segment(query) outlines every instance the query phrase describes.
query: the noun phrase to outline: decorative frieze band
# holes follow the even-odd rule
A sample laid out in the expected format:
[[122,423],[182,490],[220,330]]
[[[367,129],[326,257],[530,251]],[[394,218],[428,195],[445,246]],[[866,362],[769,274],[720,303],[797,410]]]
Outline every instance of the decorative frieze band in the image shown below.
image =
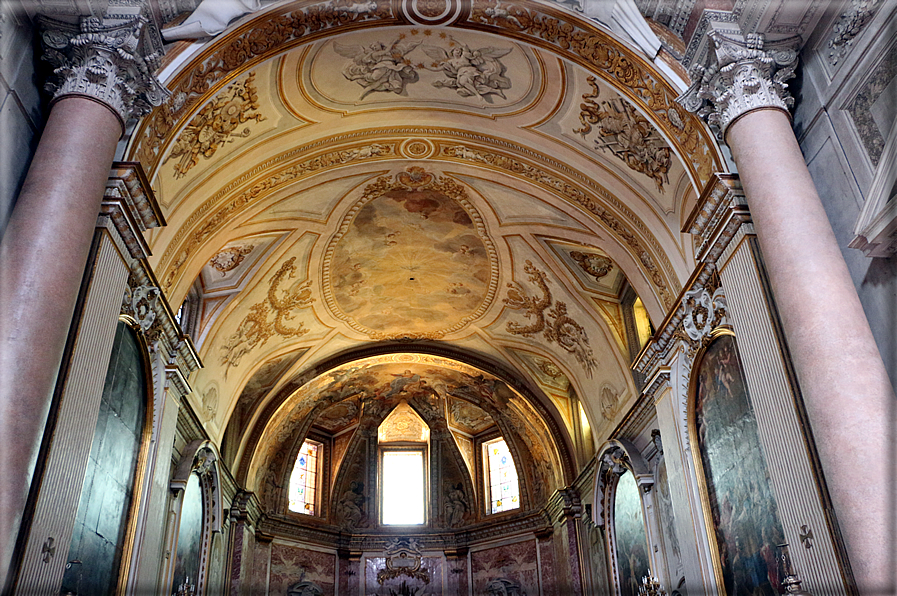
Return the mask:
[[170,94],[154,75],[160,56],[155,53],[144,57],[138,49],[142,32],[147,20],[142,16],[123,24],[109,25],[95,17],[83,17],[78,25],[43,17],[39,20],[42,26],[41,38],[45,49],[43,57],[54,67],[54,78],[45,86],[55,99],[68,95],[80,95],[92,98],[107,106],[117,114],[123,124],[131,118],[138,118],[149,113],[153,107],[161,105]]
[[711,59],[709,66],[694,65],[690,72],[693,83],[677,100],[687,110],[703,117],[723,141],[727,129],[737,118],[755,109],[776,108],[788,112],[794,101],[788,92],[786,81],[793,77],[797,63],[797,51],[788,47],[765,48],[765,41],[762,35],[748,33],[743,41],[729,38],[716,31],[709,31],[708,36],[713,45],[715,60]]

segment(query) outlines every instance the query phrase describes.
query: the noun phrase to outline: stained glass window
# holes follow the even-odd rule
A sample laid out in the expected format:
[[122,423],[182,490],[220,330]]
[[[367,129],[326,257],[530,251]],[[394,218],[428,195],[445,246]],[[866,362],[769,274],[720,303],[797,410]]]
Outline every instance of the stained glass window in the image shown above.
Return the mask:
[[488,488],[491,514],[519,508],[520,504],[520,497],[517,471],[511,454],[504,439],[497,439],[484,444],[486,471],[486,484]]
[[315,515],[315,506],[317,494],[317,484],[319,469],[318,463],[321,455],[321,444],[311,441],[305,441],[300,450],[290,479],[289,504],[289,510],[295,512],[311,515]]

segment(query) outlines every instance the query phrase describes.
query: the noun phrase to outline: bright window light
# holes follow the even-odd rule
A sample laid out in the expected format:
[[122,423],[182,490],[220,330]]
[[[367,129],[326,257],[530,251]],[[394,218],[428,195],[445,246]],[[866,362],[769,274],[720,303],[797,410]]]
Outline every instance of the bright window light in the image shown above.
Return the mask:
[[420,525],[425,523],[424,454],[423,450],[390,450],[382,452],[382,524],[387,525]]
[[516,468],[511,454],[504,439],[498,439],[484,444],[486,469],[486,484],[488,488],[492,514],[519,508],[520,500],[518,478]]
[[315,506],[317,489],[318,469],[318,463],[321,450],[321,444],[305,440],[297,457],[293,471],[290,478],[289,501],[289,510],[295,512],[311,515],[315,515]]

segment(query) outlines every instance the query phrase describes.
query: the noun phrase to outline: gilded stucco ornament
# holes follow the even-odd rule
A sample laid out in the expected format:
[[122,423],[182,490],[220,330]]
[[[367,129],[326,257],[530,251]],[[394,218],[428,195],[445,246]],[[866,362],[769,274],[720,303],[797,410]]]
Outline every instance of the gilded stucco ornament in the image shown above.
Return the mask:
[[47,84],[46,88],[57,99],[66,95],[84,95],[95,99],[111,108],[123,122],[146,115],[156,106],[161,105],[170,94],[152,73],[158,66],[159,57],[156,53],[144,57],[140,51],[141,33],[147,21],[143,16],[123,24],[111,26],[94,17],[83,17],[78,26],[44,17],[40,21],[43,28],[41,36],[45,51],[42,57],[54,67],[55,79]]
[[716,60],[706,67],[695,65],[690,72],[693,83],[677,100],[686,109],[704,118],[712,128],[716,129],[721,140],[725,138],[726,129],[739,117],[753,110],[767,108],[777,108],[787,112],[794,102],[787,90],[786,81],[793,77],[797,63],[797,51],[789,48],[776,48],[764,49],[765,43],[763,35],[747,34],[744,41],[729,39],[715,30],[707,34],[714,47]]

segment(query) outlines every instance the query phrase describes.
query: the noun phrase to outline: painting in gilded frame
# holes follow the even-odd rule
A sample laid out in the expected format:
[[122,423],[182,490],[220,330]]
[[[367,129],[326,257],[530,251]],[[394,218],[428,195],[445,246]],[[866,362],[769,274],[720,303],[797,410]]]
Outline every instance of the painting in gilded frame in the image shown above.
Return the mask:
[[614,495],[614,518],[615,550],[621,596],[638,596],[639,592],[638,587],[643,577],[650,576],[647,536],[638,487],[632,473],[628,470],[619,478]]
[[727,596],[773,596],[781,591],[775,559],[776,545],[785,542],[766,462],[760,442],[756,419],[750,400],[734,336],[728,332],[719,335],[708,345],[695,369],[694,396],[694,419],[698,450],[706,486],[707,505],[712,518],[723,584]]

